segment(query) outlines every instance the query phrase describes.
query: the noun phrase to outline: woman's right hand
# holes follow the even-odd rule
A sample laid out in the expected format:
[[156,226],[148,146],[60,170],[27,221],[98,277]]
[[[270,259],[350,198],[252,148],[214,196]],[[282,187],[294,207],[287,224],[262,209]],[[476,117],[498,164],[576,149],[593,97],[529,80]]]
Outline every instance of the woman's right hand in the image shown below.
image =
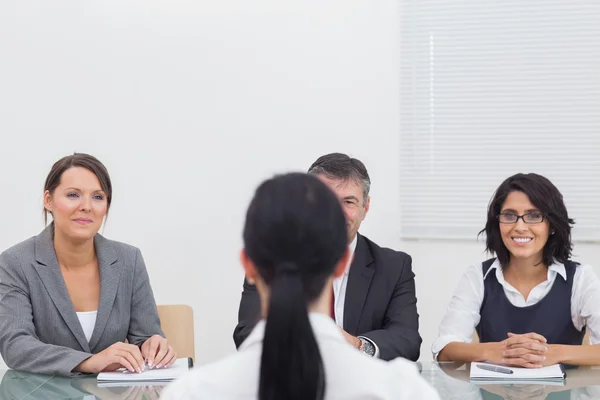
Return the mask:
[[519,334],[508,333],[508,338],[494,347],[493,355],[489,361],[510,366],[529,368],[538,368],[543,366],[543,363],[546,358],[546,354],[548,347],[546,339],[541,335],[535,333]]
[[547,341],[545,337],[536,333],[531,332],[526,334],[518,334],[508,333],[508,338],[506,341],[506,348],[504,352],[504,356],[509,362],[513,362],[519,366],[530,368],[537,368],[542,367],[547,355],[548,348]]
[[102,372],[111,372],[123,367],[129,371],[141,373],[145,368],[145,363],[138,346],[121,342],[117,342],[107,348],[101,352],[94,355],[80,363],[73,371],[96,374]]

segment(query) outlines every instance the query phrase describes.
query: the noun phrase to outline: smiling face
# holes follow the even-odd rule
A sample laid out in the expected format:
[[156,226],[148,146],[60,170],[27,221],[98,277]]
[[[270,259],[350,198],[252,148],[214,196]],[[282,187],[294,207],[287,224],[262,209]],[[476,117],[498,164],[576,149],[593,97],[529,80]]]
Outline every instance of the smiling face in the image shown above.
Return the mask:
[[50,193],[47,189],[44,195],[44,207],[52,214],[55,227],[55,232],[73,240],[87,240],[93,238],[100,228],[108,209],[107,197],[101,187],[100,182],[94,173],[84,167],[71,167],[64,172],[60,178],[60,184]]
[[364,198],[362,187],[353,179],[342,180],[329,178],[322,174],[316,176],[329,187],[337,196],[342,206],[346,221],[348,232],[348,243],[352,242],[356,236],[361,224],[365,218],[369,210],[370,202],[370,197]]
[[[516,223],[503,223],[501,218],[499,226],[502,240],[508,250],[512,258],[523,260],[531,260],[533,264],[539,263],[543,257],[543,250],[548,240],[550,232],[550,228],[548,220],[544,217],[542,222],[532,223],[524,223],[523,218],[519,218]],[[525,193],[518,191],[513,191],[506,198],[502,206],[500,214],[506,219],[514,218],[514,216],[521,216],[529,214],[530,221],[534,221],[539,218],[542,213],[536,206],[532,204],[529,198]],[[523,217],[527,220],[528,217]]]

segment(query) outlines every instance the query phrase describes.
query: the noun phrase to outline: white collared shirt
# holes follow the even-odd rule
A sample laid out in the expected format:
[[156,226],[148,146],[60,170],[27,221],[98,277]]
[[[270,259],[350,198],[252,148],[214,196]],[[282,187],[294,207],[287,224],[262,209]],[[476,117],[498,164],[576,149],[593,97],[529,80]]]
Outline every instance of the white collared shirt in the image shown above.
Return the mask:
[[350,268],[352,263],[357,244],[358,233],[349,246],[350,256],[344,272],[342,275],[333,280],[334,304],[335,321],[338,326],[343,328],[345,298],[346,290]]
[[[356,249],[358,234],[356,234],[355,237],[349,246],[349,259],[343,274],[333,280],[334,306],[335,322],[339,327],[343,328],[344,316],[345,298],[348,279],[350,269]],[[367,337],[363,336],[359,336],[357,337],[367,339],[374,346],[375,350],[374,357],[379,358],[379,348],[375,342]]]
[[[473,333],[480,320],[480,310],[484,295],[484,277],[481,264],[476,264],[468,268],[460,281],[440,326],[438,338],[434,341],[431,350],[436,360],[440,351],[448,344],[452,342],[458,342],[471,343]],[[592,344],[600,343],[600,281],[589,265],[580,265],[574,274],[571,301],[571,314],[573,323],[576,329],[581,330],[585,325],[590,333],[590,339]],[[495,273],[498,281],[503,287],[504,293],[511,304],[517,307],[527,307],[536,304],[549,293],[557,276],[566,280],[566,270],[563,264],[556,262],[549,266],[546,280],[532,289],[527,299],[516,289],[505,280],[500,264],[497,259],[485,274]]]
[[[438,394],[419,374],[416,364],[401,358],[388,362],[367,357],[359,352],[347,343],[339,329],[329,316],[317,313],[309,313],[309,319],[319,346],[325,369],[326,389],[324,400],[351,400],[355,399],[400,400],[408,399],[439,400]],[[166,387],[161,397],[164,400],[194,399],[247,400],[258,398],[260,368],[265,322],[261,320],[240,347],[238,352],[212,364],[196,368]]]

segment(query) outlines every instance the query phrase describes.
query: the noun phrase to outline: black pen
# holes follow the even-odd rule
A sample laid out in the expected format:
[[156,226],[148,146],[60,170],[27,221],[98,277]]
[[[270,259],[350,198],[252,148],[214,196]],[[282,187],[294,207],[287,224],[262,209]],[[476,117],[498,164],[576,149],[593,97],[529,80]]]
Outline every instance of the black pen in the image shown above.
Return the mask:
[[477,367],[484,370],[501,373],[506,374],[512,374],[515,372],[509,368],[505,368],[497,366],[482,364],[476,364]]

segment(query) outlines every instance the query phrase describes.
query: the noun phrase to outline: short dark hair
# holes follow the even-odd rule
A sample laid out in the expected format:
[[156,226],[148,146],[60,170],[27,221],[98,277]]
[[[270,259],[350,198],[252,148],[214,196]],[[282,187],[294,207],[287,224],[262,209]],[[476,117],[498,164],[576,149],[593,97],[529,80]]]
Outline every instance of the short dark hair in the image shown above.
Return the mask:
[[[112,197],[112,186],[110,177],[106,168],[99,160],[89,154],[81,153],[75,153],[72,155],[66,156],[57,161],[52,167],[46,179],[44,186],[44,193],[47,189],[51,195],[60,184],[62,176],[65,171],[73,167],[82,167],[94,173],[99,180],[101,188],[106,195],[107,201],[107,213],[110,208]],[[47,223],[47,216],[50,211],[43,209],[45,223]]]
[[308,318],[307,305],[320,297],[328,280],[347,249],[347,234],[345,217],[341,205],[333,192],[316,177],[301,173],[291,173],[267,180],[258,187],[248,209],[243,235],[246,254],[256,267],[258,273],[270,289],[269,303],[262,349],[259,384],[259,400],[285,400],[323,399],[325,391],[325,370],[318,346]]
[[342,153],[331,153],[320,157],[312,164],[308,170],[308,174],[315,175],[322,174],[331,179],[345,180],[352,179],[362,187],[364,201],[366,202],[370,189],[371,181],[365,165],[359,160]]
[[507,197],[510,193],[516,191],[524,193],[529,199],[545,216],[549,222],[550,235],[544,247],[542,262],[548,266],[556,260],[564,264],[570,259],[572,251],[571,229],[575,222],[569,216],[561,193],[552,182],[543,176],[533,173],[524,174],[518,173],[508,178],[498,187],[489,204],[486,226],[479,234],[485,233],[486,239],[486,251],[495,254],[503,267],[509,264],[510,254],[503,242],[501,237],[498,216]]

